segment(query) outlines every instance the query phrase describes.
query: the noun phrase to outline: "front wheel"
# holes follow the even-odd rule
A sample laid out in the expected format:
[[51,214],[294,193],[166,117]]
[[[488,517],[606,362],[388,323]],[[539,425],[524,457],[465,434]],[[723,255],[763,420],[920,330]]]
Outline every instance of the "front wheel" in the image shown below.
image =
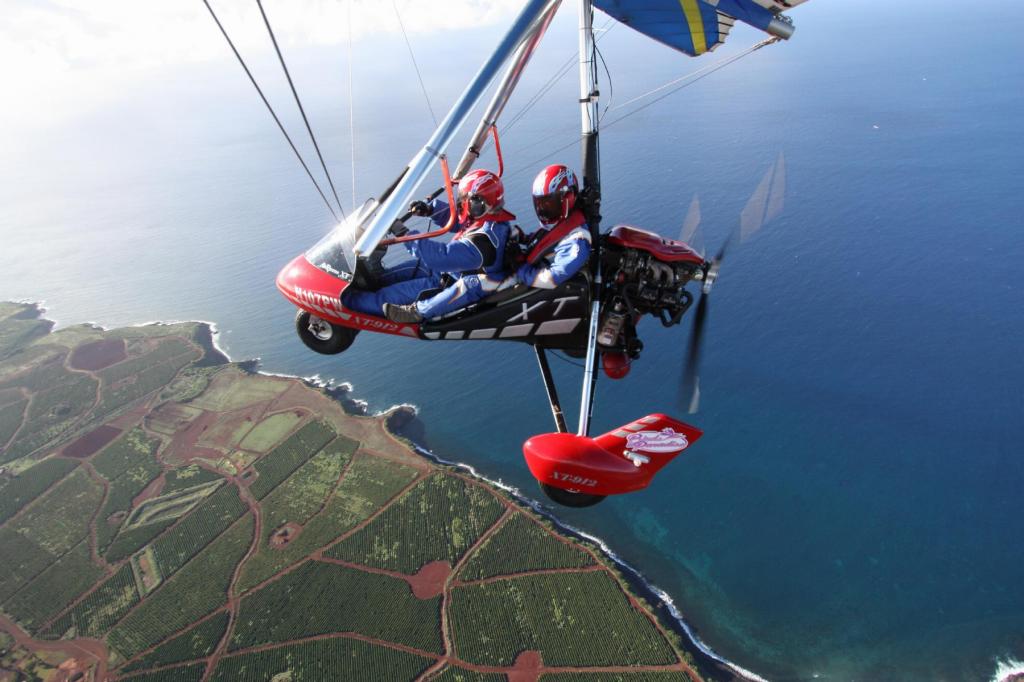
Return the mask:
[[540,487],[547,497],[558,504],[569,507],[578,508],[583,508],[595,505],[606,498],[602,495],[598,495],[582,493],[575,493],[543,483],[539,483]]
[[337,354],[347,350],[352,343],[359,330],[333,324],[306,311],[300,309],[296,315],[295,322],[296,330],[304,345],[317,353],[329,355]]

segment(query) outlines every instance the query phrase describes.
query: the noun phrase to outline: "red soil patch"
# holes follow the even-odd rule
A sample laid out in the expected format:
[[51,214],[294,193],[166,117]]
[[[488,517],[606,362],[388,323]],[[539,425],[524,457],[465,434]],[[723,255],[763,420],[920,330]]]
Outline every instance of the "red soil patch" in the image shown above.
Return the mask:
[[160,495],[166,483],[166,471],[148,484],[132,501],[132,508],[135,508],[148,499],[154,498]]
[[128,513],[122,510],[113,513],[107,517],[106,521],[109,526],[114,527],[119,526],[127,517]]
[[430,599],[442,594],[445,584],[452,570],[448,562],[442,561],[435,561],[426,564],[414,575],[405,577],[414,595],[421,600]]
[[201,415],[197,416],[186,429],[175,434],[164,456],[165,461],[176,463],[185,463],[195,457],[201,457],[216,460],[223,456],[224,452],[196,446],[198,440],[206,430],[216,423],[219,416],[217,413],[204,411]]
[[297,537],[302,530],[302,526],[293,522],[289,522],[274,531],[270,538],[269,544],[273,548],[278,549],[282,549]]
[[72,353],[68,363],[72,368],[78,370],[95,371],[103,369],[125,359],[126,355],[125,342],[121,339],[104,339],[77,346]]
[[149,407],[146,405],[140,405],[128,412],[108,422],[109,425],[125,430],[129,429],[137,425],[145,417],[149,414]]
[[77,439],[64,448],[63,453],[66,457],[79,458],[89,457],[108,444],[121,434],[121,430],[109,425],[103,425]]
[[513,667],[507,671],[508,682],[536,682],[540,676],[541,668],[543,664],[540,652],[535,650],[528,650],[520,653],[515,662]]
[[159,582],[159,577],[148,553],[142,553],[139,557],[138,564],[140,575],[144,586],[147,592],[152,590]]

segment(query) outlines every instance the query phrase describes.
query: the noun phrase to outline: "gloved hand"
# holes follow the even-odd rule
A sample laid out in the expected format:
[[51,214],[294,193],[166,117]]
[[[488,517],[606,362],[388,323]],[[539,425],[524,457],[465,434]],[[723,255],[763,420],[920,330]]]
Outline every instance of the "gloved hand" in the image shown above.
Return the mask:
[[409,212],[416,216],[425,217],[432,215],[432,210],[428,203],[424,201],[417,200],[411,203],[409,208]]

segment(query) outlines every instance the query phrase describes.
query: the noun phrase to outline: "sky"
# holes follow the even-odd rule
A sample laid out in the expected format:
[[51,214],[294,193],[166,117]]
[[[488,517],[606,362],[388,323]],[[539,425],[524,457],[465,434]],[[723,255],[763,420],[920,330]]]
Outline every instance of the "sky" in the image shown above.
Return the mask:
[[[228,48],[201,0],[89,0],[5,0],[0,5],[0,63],[5,64],[5,104],[0,116],[3,126],[47,126],[100,105],[132,85],[170,67],[222,59]],[[396,8],[415,48],[428,49],[422,36],[436,30],[491,26],[514,15],[520,0],[444,0],[443,4],[414,0],[344,0],[265,0],[264,7],[285,54],[289,46],[348,45],[349,31],[355,44],[400,31]],[[272,48],[255,0],[210,0],[213,8],[246,58],[268,53]]]

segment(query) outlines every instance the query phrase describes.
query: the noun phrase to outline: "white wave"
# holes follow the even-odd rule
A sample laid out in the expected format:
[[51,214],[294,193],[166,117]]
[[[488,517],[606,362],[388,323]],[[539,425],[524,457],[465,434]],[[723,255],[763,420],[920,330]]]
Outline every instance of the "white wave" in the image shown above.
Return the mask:
[[997,665],[996,670],[990,682],[1006,682],[1016,675],[1024,675],[1024,662],[1011,658],[1004,660],[1000,659],[996,661]]

